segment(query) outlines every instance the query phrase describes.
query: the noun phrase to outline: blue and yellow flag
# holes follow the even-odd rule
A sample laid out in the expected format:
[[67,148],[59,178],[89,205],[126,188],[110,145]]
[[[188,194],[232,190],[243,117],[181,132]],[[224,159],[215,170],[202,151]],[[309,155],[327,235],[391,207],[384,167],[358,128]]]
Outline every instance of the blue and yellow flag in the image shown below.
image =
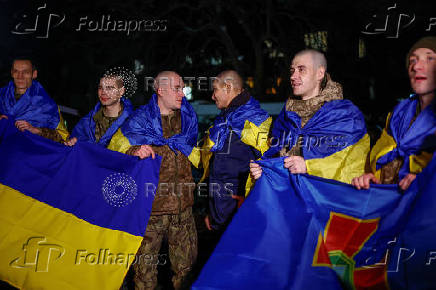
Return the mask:
[[192,158],[199,162],[193,164],[198,168],[201,162],[204,169],[203,180],[207,177],[209,170],[209,162],[213,152],[221,151],[232,130],[240,138],[243,143],[252,147],[257,150],[262,154],[268,150],[268,136],[272,120],[266,111],[262,109],[258,101],[250,96],[248,102],[234,109],[222,110],[220,114],[216,117],[213,124],[206,133],[205,140],[201,148],[195,147],[192,155],[196,154],[197,158]]
[[124,153],[133,145],[154,145],[159,146],[168,145],[174,151],[178,150],[188,158],[192,152],[197,140],[198,130],[198,122],[196,114],[194,110],[184,96],[182,100],[181,111],[181,133],[174,135],[169,138],[164,138],[163,134],[161,116],[156,94],[154,94],[148,104],[144,105],[137,109],[118,131],[114,135],[108,147],[108,149]]
[[10,81],[6,87],[0,88],[0,113],[8,116],[16,120],[25,120],[35,127],[41,128],[56,129],[65,140],[68,136],[68,132],[66,128],[57,105],[49,96],[41,84],[33,79],[32,84],[20,98],[17,102],[15,98],[15,86],[13,81]]
[[[436,239],[436,219],[434,212],[436,205],[434,190],[436,175],[436,158],[416,180],[405,193],[399,192],[397,185],[372,185],[369,190],[357,190],[350,185],[309,175],[291,175],[283,166],[283,157],[259,162],[263,168],[263,173],[250,195],[234,217],[192,289],[390,289],[407,289],[395,287],[401,283],[416,289],[436,289],[436,282],[431,275],[436,269]],[[414,248],[420,257],[414,262],[409,262]],[[402,246],[409,247],[409,252],[402,251],[402,258],[398,260],[398,252]],[[403,241],[399,248],[395,246],[398,240]],[[397,265],[406,261],[411,264]],[[410,265],[417,268],[406,267]]]
[[264,154],[263,160],[274,156],[284,147],[291,148],[298,144],[301,148],[303,156],[306,162],[307,172],[312,175],[335,180],[347,183],[351,183],[352,178],[363,175],[370,144],[366,128],[364,117],[360,110],[348,100],[334,100],[324,104],[304,126],[301,125],[301,119],[298,114],[292,111],[286,111],[286,105],[282,110],[272,127],[272,137],[270,143],[270,149]]
[[432,158],[434,149],[431,145],[431,136],[436,134],[436,101],[434,101],[421,112],[417,116],[417,106],[419,106],[419,99],[417,95],[412,95],[411,97],[399,103],[387,118],[386,127],[383,131],[381,136],[371,151],[370,158],[371,168],[376,177],[380,179],[381,167],[397,158],[402,158],[404,162],[399,172],[399,179],[402,179],[409,173],[419,174],[425,166],[429,163]]
[[2,119],[0,126],[0,280],[5,280],[15,287],[27,289],[119,289],[129,267],[135,260],[135,255],[143,238],[154,198],[153,190],[157,186],[160,164],[160,157],[140,161],[136,158],[108,150],[94,144],[79,141],[74,147],[68,147],[26,132],[18,132],[11,121]]
[[102,103],[98,102],[94,109],[81,119],[75,127],[72,132],[71,137],[76,137],[80,141],[85,141],[98,144],[104,147],[108,146],[109,143],[112,137],[115,133],[133,112],[133,107],[130,101],[126,97],[122,97],[121,101],[123,108],[122,114],[116,119],[106,131],[104,135],[96,143],[95,132],[96,126],[94,118],[95,114],[99,111]]

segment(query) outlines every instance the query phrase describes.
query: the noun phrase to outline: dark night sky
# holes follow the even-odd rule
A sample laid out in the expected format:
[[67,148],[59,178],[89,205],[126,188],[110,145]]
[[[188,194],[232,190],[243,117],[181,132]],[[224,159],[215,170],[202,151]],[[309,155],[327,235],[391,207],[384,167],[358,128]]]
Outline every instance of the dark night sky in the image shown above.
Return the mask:
[[[260,100],[284,102],[289,93],[288,68],[292,54],[305,47],[304,34],[320,31],[328,31],[328,46],[326,54],[332,78],[342,83],[345,95],[359,106],[365,114],[369,122],[380,124],[399,98],[407,96],[410,92],[405,64],[405,56],[410,46],[419,38],[426,35],[436,35],[436,11],[434,1],[348,1],[343,0],[323,1],[213,1],[202,0],[182,2],[170,1],[14,1],[0,0],[0,85],[4,86],[9,79],[10,63],[14,55],[30,55],[38,61],[39,79],[43,85],[59,104],[78,109],[83,114],[90,110],[97,100],[96,87],[99,76],[107,69],[114,66],[123,66],[133,71],[135,59],[143,65],[143,69],[138,75],[138,90],[132,99],[135,105],[143,104],[152,93],[144,89],[143,78],[154,75],[161,69],[174,69],[183,76],[200,77],[213,77],[222,69],[237,68],[246,77],[254,77],[256,86],[250,91]],[[151,31],[128,32],[124,31],[107,32],[78,30],[81,17],[91,20],[101,21],[103,15],[119,20],[150,20],[157,21]],[[18,23],[23,24],[19,28],[30,27],[38,13],[40,22],[37,30],[24,36],[11,33]],[[379,31],[377,35],[362,33],[368,23],[374,23],[368,30],[383,27],[386,14],[390,16],[386,31]],[[278,87],[276,96],[266,93],[278,76],[284,80]],[[359,38],[365,42],[366,56],[362,58],[357,57]],[[210,99],[211,91],[194,91],[196,99]],[[273,50],[282,53],[283,57],[267,58]],[[49,16],[51,20],[48,38],[37,38],[46,35]],[[370,84],[373,89],[375,98],[370,98]],[[66,19],[56,27],[55,25],[64,15]],[[403,17],[398,25],[399,14],[409,15]],[[272,47],[267,47],[265,39],[272,43]],[[405,26],[414,15],[414,19],[409,26]],[[47,8],[36,11],[45,4]],[[430,31],[425,30],[433,23]]]

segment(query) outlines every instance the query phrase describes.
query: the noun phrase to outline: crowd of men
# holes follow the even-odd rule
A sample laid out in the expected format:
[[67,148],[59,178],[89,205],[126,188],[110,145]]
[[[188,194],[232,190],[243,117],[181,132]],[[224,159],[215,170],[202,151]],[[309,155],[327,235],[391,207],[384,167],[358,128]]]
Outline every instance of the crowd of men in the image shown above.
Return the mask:
[[[12,81],[5,87],[0,89],[0,118],[13,119],[18,130],[27,131],[72,147],[78,142],[88,142],[143,159],[160,155],[162,159],[158,183],[172,186],[158,186],[144,239],[138,253],[157,258],[163,241],[168,240],[171,268],[174,273],[172,280],[175,289],[183,288],[197,256],[197,233],[192,210],[194,201],[193,187],[185,185],[194,184],[190,165],[204,169],[202,180],[209,179],[209,204],[208,213],[204,220],[208,230],[222,233],[257,179],[262,176],[262,169],[256,160],[283,156],[283,165],[292,174],[308,174],[352,184],[358,189],[368,189],[371,183],[396,184],[405,191],[433,157],[436,145],[430,141],[436,133],[436,37],[426,37],[419,40],[410,50],[405,61],[413,94],[398,104],[388,116],[381,136],[371,150],[363,113],[351,102],[343,99],[342,86],[332,80],[327,71],[327,61],[322,53],[309,49],[301,51],[294,56],[290,69],[290,83],[293,94],[287,100],[275,122],[244,87],[243,79],[235,70],[221,72],[214,81],[212,98],[220,112],[207,132],[202,142],[198,143],[198,123],[196,113],[183,94],[184,83],[180,75],[173,71],[162,71],[155,78],[153,95],[148,103],[135,110],[125,94],[124,79],[119,75],[105,75],[100,80],[98,88],[99,103],[68,134],[58,107],[37,80],[37,70],[30,59],[14,59],[11,70]],[[134,264],[134,280],[136,289],[154,289],[157,285],[157,268],[155,263],[139,263]]]

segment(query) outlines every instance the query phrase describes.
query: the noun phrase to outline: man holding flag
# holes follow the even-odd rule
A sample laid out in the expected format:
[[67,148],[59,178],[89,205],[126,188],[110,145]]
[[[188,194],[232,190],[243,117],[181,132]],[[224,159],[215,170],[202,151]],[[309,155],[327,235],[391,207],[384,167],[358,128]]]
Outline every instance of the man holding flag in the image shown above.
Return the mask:
[[[369,151],[369,137],[367,133],[363,115],[357,107],[348,100],[343,100],[341,85],[331,80],[327,72],[327,63],[324,55],[316,50],[309,49],[298,52],[292,60],[290,78],[293,94],[296,98],[289,98],[273,126],[269,150],[263,155],[263,159],[278,156],[287,156],[284,160],[284,167],[294,174],[301,173],[306,173],[317,176],[349,183],[355,174],[364,172],[366,157]],[[252,178],[257,179],[262,175],[261,165],[254,163],[250,163],[250,170]]]
[[10,81],[6,87],[0,88],[0,119],[7,118],[11,118],[15,120],[15,126],[21,131],[27,131],[55,141],[60,142],[67,138],[68,133],[57,105],[49,96],[40,83],[36,80],[38,71],[30,59],[26,58],[15,58],[12,64],[11,75],[14,81]]
[[425,168],[432,158],[435,148],[431,144],[430,139],[436,132],[436,107],[434,99],[436,87],[436,37],[424,37],[414,44],[407,55],[406,62],[411,86],[414,92],[409,98],[399,103],[387,117],[386,126],[381,136],[371,151],[370,158],[371,172],[362,175],[353,179],[352,184],[358,189],[369,189],[370,182],[386,184],[398,184],[402,190],[406,190],[421,171]]
[[[197,116],[191,105],[186,100],[183,93],[184,84],[182,78],[174,71],[163,71],[156,76],[154,84],[155,93],[148,104],[137,109],[131,117],[116,133],[109,144],[108,149],[144,158],[151,156],[155,159],[155,154],[162,156],[162,161],[159,174],[159,184],[153,204],[152,211],[144,238],[137,255],[137,263],[134,264],[136,289],[155,289],[157,285],[157,267],[159,253],[163,239],[168,239],[171,266],[174,273],[172,280],[175,289],[180,289],[197,256],[197,234],[192,213],[192,206],[194,201],[192,191],[195,186],[192,176],[191,169],[192,152],[197,140],[198,128]],[[147,194],[154,192],[155,188],[147,188]]]

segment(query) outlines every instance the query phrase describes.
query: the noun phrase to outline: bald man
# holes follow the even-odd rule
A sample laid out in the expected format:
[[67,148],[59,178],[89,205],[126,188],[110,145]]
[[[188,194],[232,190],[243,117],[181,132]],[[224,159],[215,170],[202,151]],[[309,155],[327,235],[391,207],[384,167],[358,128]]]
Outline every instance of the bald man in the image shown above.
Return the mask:
[[202,179],[206,178],[209,172],[209,213],[205,219],[206,227],[211,230],[223,231],[240,205],[245,194],[245,187],[249,172],[249,160],[259,158],[268,148],[266,140],[271,122],[269,115],[260,108],[259,102],[252,97],[249,92],[243,89],[243,82],[241,76],[236,72],[231,70],[220,73],[213,83],[213,92],[212,99],[221,112],[216,118],[213,125],[207,132],[202,150],[202,161],[205,172]]
[[190,155],[197,141],[198,129],[197,117],[192,107],[186,100],[183,93],[184,82],[177,73],[170,71],[163,71],[156,76],[154,84],[155,93],[148,104],[137,109],[130,118],[114,136],[108,148],[114,150],[141,158],[154,158],[157,153],[162,159],[159,175],[159,182],[147,228],[143,241],[138,251],[136,261],[134,265],[135,275],[134,280],[136,289],[155,289],[157,285],[157,265],[163,261],[159,257],[159,253],[163,239],[168,241],[171,266],[174,273],[172,280],[175,289],[180,289],[197,256],[197,234],[192,213],[194,183],[191,172]]
[[[366,158],[369,151],[369,137],[367,133],[363,113],[348,100],[343,100],[341,85],[331,80],[327,72],[327,61],[322,53],[308,48],[296,54],[292,61],[290,72],[290,80],[293,96],[289,97],[279,116],[273,125],[271,143],[271,147],[262,158],[278,156],[284,156],[284,166],[292,174],[306,173],[347,183],[351,183],[355,173],[364,173]],[[255,163],[250,163],[250,172],[253,179],[259,179],[262,173],[261,167]]]

